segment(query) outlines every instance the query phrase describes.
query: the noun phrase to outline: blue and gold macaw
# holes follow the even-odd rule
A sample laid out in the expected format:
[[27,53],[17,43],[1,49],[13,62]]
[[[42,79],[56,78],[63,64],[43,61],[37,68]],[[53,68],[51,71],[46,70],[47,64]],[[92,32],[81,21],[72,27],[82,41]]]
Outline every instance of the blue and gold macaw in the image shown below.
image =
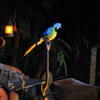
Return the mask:
[[61,23],[56,23],[51,27],[50,27],[44,32],[42,37],[41,37],[39,41],[38,41],[34,44],[25,52],[24,56],[26,56],[32,49],[41,44],[47,39],[50,41],[54,39],[55,39],[55,38],[57,35],[57,30],[61,28],[62,28],[62,27]]

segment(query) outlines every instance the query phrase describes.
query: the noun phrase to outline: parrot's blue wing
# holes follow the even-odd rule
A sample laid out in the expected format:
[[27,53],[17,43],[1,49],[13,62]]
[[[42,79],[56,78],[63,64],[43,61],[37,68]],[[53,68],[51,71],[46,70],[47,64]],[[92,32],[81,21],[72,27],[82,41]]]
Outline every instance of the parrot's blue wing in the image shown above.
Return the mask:
[[45,36],[49,34],[51,32],[52,28],[52,27],[48,28],[43,34],[43,36]]

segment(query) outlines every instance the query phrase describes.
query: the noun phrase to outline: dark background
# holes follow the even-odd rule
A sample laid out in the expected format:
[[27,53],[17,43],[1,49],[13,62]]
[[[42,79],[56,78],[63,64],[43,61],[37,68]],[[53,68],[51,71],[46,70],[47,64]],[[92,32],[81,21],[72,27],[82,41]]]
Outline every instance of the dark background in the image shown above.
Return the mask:
[[[89,82],[89,78],[90,58],[90,51],[92,46],[100,42],[100,10],[99,3],[95,1],[96,2],[89,2],[85,1],[83,2],[78,0],[76,1],[68,0],[70,1],[62,0],[38,0],[34,1],[26,0],[14,0],[16,1],[10,0],[1,0],[0,3],[0,25],[2,30],[2,26],[4,26],[9,18],[13,18],[15,9],[16,7],[16,22],[17,26],[19,29],[23,28],[20,23],[28,22],[28,24],[32,25],[28,30],[30,29],[30,31],[28,31],[24,29],[23,30],[30,33],[34,33],[34,34],[38,33],[39,35],[35,37],[31,37],[30,39],[21,34],[21,39],[23,36],[24,40],[24,41],[19,40],[23,45],[22,47],[24,48],[23,53],[23,55],[25,51],[28,47],[29,46],[28,43],[32,43],[33,42],[28,42],[32,40],[32,38],[37,39],[45,30],[47,28],[54,24],[56,22],[61,22],[63,27],[62,30],[60,30],[57,36],[58,39],[59,37],[63,39],[69,44],[72,49],[71,55],[71,59],[68,62],[68,73],[69,77],[73,77],[80,80],[88,83]],[[80,43],[79,45],[79,49],[80,53],[79,57],[76,61],[75,58],[76,52],[74,51],[75,47],[75,43]],[[5,61],[1,57],[1,61],[2,63],[11,64],[11,60],[10,59]],[[9,57],[6,55],[5,59],[7,59]],[[19,67],[22,71],[24,69],[20,67]],[[13,48],[13,46],[12,46],[8,48]],[[10,41],[9,39],[6,41]],[[13,39],[10,40],[13,41]],[[30,74],[29,74],[30,76],[32,75]],[[99,55],[98,58],[99,60]],[[98,65],[99,67],[99,62]],[[19,64],[22,65],[24,64]]]

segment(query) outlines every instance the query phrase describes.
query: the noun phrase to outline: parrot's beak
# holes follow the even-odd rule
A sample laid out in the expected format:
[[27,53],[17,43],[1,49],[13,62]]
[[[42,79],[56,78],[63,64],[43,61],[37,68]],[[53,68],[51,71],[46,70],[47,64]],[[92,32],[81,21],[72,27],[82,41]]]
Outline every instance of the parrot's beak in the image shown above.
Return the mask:
[[62,26],[59,28],[62,29]]
[[55,30],[57,33],[59,29],[60,30],[63,28],[61,27],[57,28],[55,28]]
[[61,29],[62,29],[62,26],[56,28],[58,29],[56,30]]
[[61,30],[62,29],[62,25],[61,28],[60,26],[58,30]]

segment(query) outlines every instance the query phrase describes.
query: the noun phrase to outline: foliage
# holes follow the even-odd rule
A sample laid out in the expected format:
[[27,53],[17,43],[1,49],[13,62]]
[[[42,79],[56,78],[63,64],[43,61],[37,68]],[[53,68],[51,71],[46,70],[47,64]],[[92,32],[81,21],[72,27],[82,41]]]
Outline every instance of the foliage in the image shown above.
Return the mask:
[[[23,57],[23,55],[25,51],[33,42],[37,41],[37,40],[45,28],[47,28],[46,24],[47,18],[46,12],[47,13],[49,13],[50,9],[54,6],[54,3],[58,3],[58,0],[42,0],[40,4],[41,6],[35,4],[34,2],[34,6],[33,8],[30,2],[29,4],[22,2],[24,1],[14,1],[16,2],[10,1],[11,3],[5,2],[11,5],[10,6],[10,10],[11,16],[10,15],[8,16],[6,15],[10,12],[7,12],[8,5],[6,4],[6,6],[2,6],[2,10],[0,10],[0,12],[2,12],[0,16],[3,20],[0,22],[2,25],[6,24],[7,20],[10,18],[16,17],[16,27],[20,34],[20,42],[17,54],[17,62],[16,67],[19,67],[23,72],[24,66],[28,66],[27,67],[26,70],[28,71],[24,73],[27,74],[33,78],[33,74],[35,73],[36,74],[38,68],[41,67],[46,68],[46,58],[45,60],[46,54],[46,49],[44,49],[44,44],[38,47],[27,56],[29,60],[25,61],[26,58]],[[70,51],[70,46],[62,39],[57,39],[53,41],[52,40],[52,44],[50,54],[50,69],[54,75],[56,77],[60,76],[61,71],[64,67],[64,75],[67,75],[67,66],[66,62],[69,57],[67,50]],[[11,65],[12,64],[12,60],[14,43],[14,38],[8,38],[10,39],[5,38],[6,42],[6,45],[2,48],[0,50],[0,62]],[[28,92],[24,91],[19,94],[23,93],[22,94],[22,98],[25,100],[30,98],[30,100],[33,98],[34,98],[32,92],[33,94],[32,90],[28,90]],[[16,5],[16,9],[11,10],[13,4]],[[40,11],[41,8],[45,13],[41,12]],[[16,11],[16,16],[13,14],[15,14],[14,11]],[[0,26],[0,30],[2,27],[3,26]],[[27,62],[27,65],[26,64],[25,62]],[[40,9],[38,9],[39,6]],[[54,74],[55,73],[57,74]],[[26,94],[28,95],[25,95]]]
[[73,49],[75,53],[74,52],[75,56],[75,60],[79,60],[78,59],[80,55],[80,51],[82,46],[88,49],[89,47],[89,42],[86,37],[85,35],[81,35],[81,33],[77,33],[76,37],[74,41],[74,45]]
[[[64,72],[66,76],[68,75],[67,70],[67,65],[69,64],[66,64],[67,61],[70,57],[69,52],[71,52],[71,48],[67,42],[62,39],[57,39],[53,41],[52,40],[51,52],[55,54],[56,57],[53,56],[51,59],[52,59],[51,66],[52,64],[51,68],[55,68],[56,66],[56,70],[55,74],[56,76],[60,74],[58,73],[62,73],[59,71],[63,68],[64,68]],[[55,60],[55,64],[54,62]]]

